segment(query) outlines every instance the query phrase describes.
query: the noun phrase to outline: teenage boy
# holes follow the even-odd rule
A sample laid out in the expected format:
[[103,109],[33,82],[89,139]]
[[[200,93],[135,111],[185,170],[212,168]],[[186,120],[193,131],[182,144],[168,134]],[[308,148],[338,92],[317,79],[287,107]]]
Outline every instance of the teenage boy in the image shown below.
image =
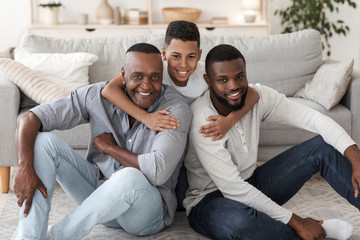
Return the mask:
[[[188,103],[192,102],[204,93],[209,88],[202,77],[205,71],[203,62],[199,62],[202,52],[200,48],[200,35],[196,24],[185,21],[173,21],[168,25],[165,36],[165,42],[162,48],[162,55],[164,66],[164,70],[163,83],[176,89],[185,98]],[[150,128],[156,131],[162,131],[175,128],[179,126],[179,121],[173,117],[167,116],[170,112],[165,109],[154,113],[147,112],[135,106],[124,93],[123,90],[126,87],[121,76],[117,76],[107,85],[102,92],[103,96],[111,102]],[[218,115],[208,116],[208,120],[213,122],[202,127],[200,131],[204,134],[204,137],[212,137],[212,140],[217,140],[223,137],[234,124],[257,102],[259,97],[256,91],[251,88],[249,88],[244,108],[231,114],[227,117],[223,117]]]
[[[243,106],[246,92],[248,87],[245,58],[237,49],[229,45],[220,45],[213,48],[206,57],[206,73],[204,77],[210,89],[191,105],[193,117],[189,135],[188,151],[184,163],[188,173],[189,186],[184,203],[191,227],[197,232],[212,239],[265,239],[272,240],[287,239],[322,239],[326,236],[337,239],[347,239],[352,234],[352,226],[348,223],[335,219],[322,221],[300,217],[281,206],[295,195],[308,179],[317,172],[342,196],[360,210],[359,190],[360,178],[360,151],[348,134],[333,120],[308,107],[290,100],[274,90],[259,84],[251,85],[260,94],[260,99],[245,116],[232,127],[226,136],[216,142],[202,136],[199,132],[199,128],[208,122],[204,116],[209,113],[226,116]],[[279,155],[256,168],[260,127],[261,122],[269,120],[278,121],[321,134]]]
[[[133,235],[148,235],[157,233],[173,222],[176,208],[176,198],[174,191],[186,145],[188,131],[192,115],[188,104],[182,101],[182,97],[173,89],[162,85],[163,66],[160,51],[153,45],[141,43],[129,48],[126,54],[125,63],[121,73],[127,87],[126,91],[131,101],[140,108],[150,111],[166,108],[171,111],[172,115],[183,122],[181,126],[175,129],[163,132],[157,132],[150,129],[113,105],[99,94],[107,83],[103,82],[82,88],[61,99],[35,107],[20,120],[16,136],[16,146],[19,162],[14,189],[21,211],[19,223],[12,239],[46,239],[74,239],[80,239],[86,236],[96,224],[103,224],[123,229]],[[54,135],[46,132],[56,129],[63,130],[85,123],[90,123],[91,135],[86,161],[65,143]],[[51,228],[47,235],[49,213],[56,180],[58,181],[68,195],[79,204],[71,213]]]

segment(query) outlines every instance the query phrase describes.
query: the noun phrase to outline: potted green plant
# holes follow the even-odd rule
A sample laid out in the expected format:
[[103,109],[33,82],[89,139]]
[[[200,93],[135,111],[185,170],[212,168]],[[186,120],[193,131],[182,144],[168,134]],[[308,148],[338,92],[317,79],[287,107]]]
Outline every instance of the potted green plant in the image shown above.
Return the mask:
[[284,28],[283,33],[287,33],[309,28],[315,29],[319,31],[323,38],[322,47],[327,49],[327,55],[330,56],[331,55],[329,39],[335,34],[347,36],[346,35],[350,30],[349,25],[346,25],[344,21],[339,19],[335,21],[330,21],[326,15],[335,11],[337,14],[339,11],[339,4],[347,4],[351,7],[355,9],[357,5],[354,1],[350,0],[291,0],[292,4],[288,7],[283,10],[276,10],[273,15],[279,15],[281,18],[281,23]]
[[44,3],[37,5],[40,7],[41,11],[42,21],[43,19],[44,24],[49,25],[55,25],[59,23],[58,17],[59,15],[59,9],[62,5],[62,3],[60,2],[50,2],[48,3]]

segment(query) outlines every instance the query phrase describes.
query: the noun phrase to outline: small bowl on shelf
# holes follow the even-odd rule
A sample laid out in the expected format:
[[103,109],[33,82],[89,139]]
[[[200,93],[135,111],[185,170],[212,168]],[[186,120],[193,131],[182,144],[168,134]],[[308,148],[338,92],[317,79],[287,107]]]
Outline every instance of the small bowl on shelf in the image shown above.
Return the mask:
[[201,14],[201,10],[199,9],[194,8],[174,7],[170,7],[168,8],[164,8],[162,9],[162,13],[165,19],[170,22],[179,20],[183,20],[191,22],[195,22],[200,16]]

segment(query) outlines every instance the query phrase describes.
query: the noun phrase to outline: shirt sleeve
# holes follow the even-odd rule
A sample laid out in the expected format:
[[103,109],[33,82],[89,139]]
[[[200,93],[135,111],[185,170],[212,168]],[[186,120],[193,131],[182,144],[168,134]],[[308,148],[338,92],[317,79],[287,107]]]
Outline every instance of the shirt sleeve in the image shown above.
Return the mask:
[[85,87],[72,92],[68,95],[62,98],[43,104],[37,106],[29,110],[32,112],[39,118],[42,124],[42,131],[63,130],[70,129],[78,125],[89,122],[89,118],[88,113],[86,108],[88,103],[85,100],[89,93],[93,89],[89,87]]
[[[192,139],[193,147],[202,165],[212,180],[225,197],[242,203],[265,213],[274,219],[282,222],[286,224],[290,219],[292,215],[292,212],[280,206],[274,202],[259,190],[244,180],[240,175],[240,173],[237,167],[233,162],[230,152],[226,149],[226,143],[228,139],[226,134],[221,140],[213,141],[209,138],[205,138],[198,132],[199,126],[193,126],[190,132],[189,138]],[[202,125],[206,124],[205,121]]]
[[168,109],[172,116],[176,118],[180,121],[180,125],[177,129],[172,129],[158,133],[155,138],[150,152],[148,153],[138,155],[138,160],[141,171],[154,186],[158,186],[163,184],[170,178],[179,162],[183,158],[187,142],[187,138],[192,115],[192,113],[189,106],[185,103],[170,104],[173,105]]
[[325,142],[331,145],[341,153],[344,154],[345,150],[350,146],[356,144],[354,141],[341,126],[329,117],[313,109],[302,104],[289,99],[284,95],[279,93],[275,90],[261,85],[261,91],[258,92],[261,94],[261,99],[263,106],[266,106],[266,110],[264,111],[263,120],[276,121],[283,124],[300,128],[316,133],[322,136]]

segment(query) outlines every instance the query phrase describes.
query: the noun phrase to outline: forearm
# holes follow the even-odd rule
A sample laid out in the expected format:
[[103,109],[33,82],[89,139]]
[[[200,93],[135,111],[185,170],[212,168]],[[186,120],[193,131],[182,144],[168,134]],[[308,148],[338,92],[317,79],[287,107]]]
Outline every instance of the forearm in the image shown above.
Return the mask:
[[107,85],[101,92],[104,97],[120,109],[127,113],[134,118],[139,121],[143,123],[147,116],[148,112],[147,112],[136,105],[128,96],[124,91],[125,86],[121,85],[115,85],[115,84],[112,79]]
[[112,157],[122,165],[126,167],[132,167],[136,168],[140,170],[139,164],[138,161],[138,155],[131,152],[125,149],[121,148],[117,146],[109,146],[106,151],[105,153],[111,156]]
[[19,169],[33,169],[33,164],[34,150],[33,150],[36,137],[41,128],[41,122],[37,116],[34,113],[30,112],[20,119],[18,127],[16,131],[15,141],[15,145],[19,162]]

